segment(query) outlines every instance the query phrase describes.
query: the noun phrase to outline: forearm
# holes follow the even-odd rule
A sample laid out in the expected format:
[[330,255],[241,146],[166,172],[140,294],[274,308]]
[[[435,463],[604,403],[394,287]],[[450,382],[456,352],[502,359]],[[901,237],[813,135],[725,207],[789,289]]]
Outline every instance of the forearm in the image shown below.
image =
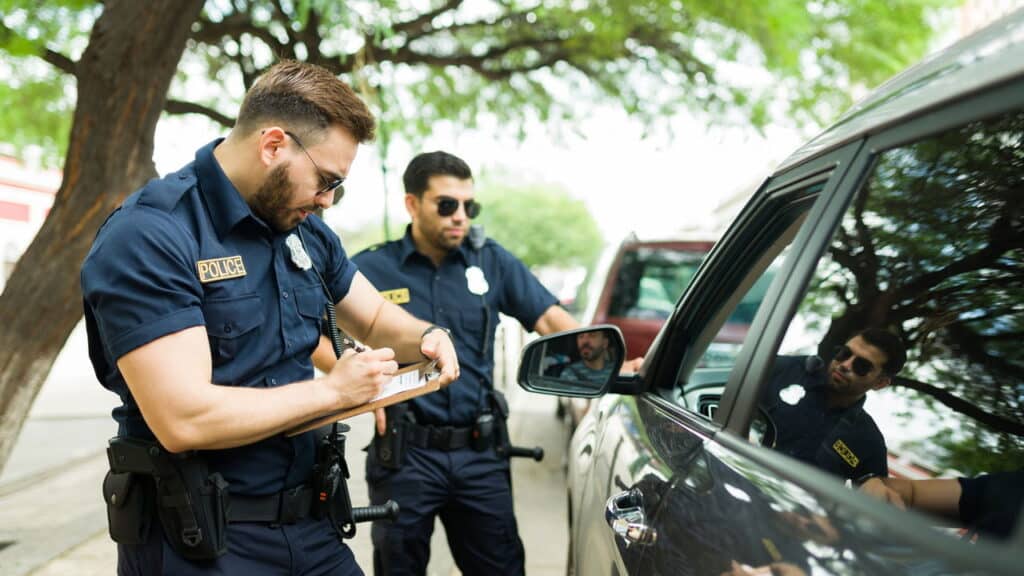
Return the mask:
[[162,410],[160,416],[149,417],[143,412],[147,420],[164,420],[163,426],[150,426],[167,449],[176,452],[188,450],[231,448],[250,444],[281,433],[329,411],[347,407],[318,380],[309,380],[272,388],[254,388],[223,386],[208,383],[196,385],[197,393],[193,402],[179,406],[174,411]]
[[542,335],[574,329],[580,326],[579,322],[574,318],[563,308],[556,304],[548,308],[535,323],[534,330]]
[[251,443],[276,434],[324,412],[352,404],[352,384],[348,378],[329,375],[320,379],[269,388],[251,388],[211,384],[212,370],[205,328],[199,326],[166,336],[127,353],[118,360],[118,366],[148,426],[166,449],[175,452],[196,449],[227,448]]

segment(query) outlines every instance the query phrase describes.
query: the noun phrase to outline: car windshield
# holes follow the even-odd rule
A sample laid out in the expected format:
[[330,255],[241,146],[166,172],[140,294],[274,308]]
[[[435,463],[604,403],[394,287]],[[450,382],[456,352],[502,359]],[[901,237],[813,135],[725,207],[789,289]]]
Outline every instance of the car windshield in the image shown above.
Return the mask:
[[609,316],[664,320],[670,315],[679,297],[690,282],[706,253],[667,248],[641,247],[624,253],[609,307]]

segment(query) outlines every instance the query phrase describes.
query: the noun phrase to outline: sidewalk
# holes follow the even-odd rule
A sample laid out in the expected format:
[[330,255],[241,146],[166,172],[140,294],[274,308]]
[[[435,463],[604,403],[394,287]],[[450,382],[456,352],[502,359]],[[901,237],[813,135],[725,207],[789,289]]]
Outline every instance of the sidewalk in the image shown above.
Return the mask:
[[[84,358],[84,337],[76,328],[39,396],[6,469],[0,477],[0,566],[5,576],[108,575],[116,573],[116,549],[106,532],[106,515],[99,489],[107,467],[103,449],[115,430],[108,411],[116,404],[116,396],[98,387]],[[507,391],[512,409],[510,431],[516,445],[543,446],[547,457],[540,463],[522,459],[513,459],[516,513],[526,553],[528,575],[563,575],[568,544],[562,452],[566,443],[562,427],[554,415],[555,398],[528,394],[517,389]],[[355,505],[368,503],[363,475],[364,457],[359,448],[368,444],[373,424],[371,414],[352,418],[347,447],[352,478],[349,487]],[[449,553],[443,529],[438,522],[431,543],[432,552],[428,575],[450,576],[459,574]],[[356,537],[347,542],[364,570],[372,571],[369,525],[359,525]]]

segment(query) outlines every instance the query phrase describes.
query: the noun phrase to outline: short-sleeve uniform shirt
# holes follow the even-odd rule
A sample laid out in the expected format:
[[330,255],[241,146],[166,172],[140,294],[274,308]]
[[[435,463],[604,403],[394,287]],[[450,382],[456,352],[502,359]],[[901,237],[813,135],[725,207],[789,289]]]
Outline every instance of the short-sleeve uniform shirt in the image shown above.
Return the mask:
[[528,330],[532,330],[539,317],[558,301],[518,259],[490,238],[478,251],[463,242],[460,247],[449,252],[437,268],[428,257],[416,251],[409,227],[401,239],[377,245],[352,257],[360,270],[385,297],[419,318],[450,329],[454,338],[461,371],[460,378],[441,391],[415,398],[410,403],[419,424],[465,426],[471,425],[485,402],[485,391],[492,387],[494,335],[501,312],[516,319]]
[[826,371],[822,369],[820,360],[809,362],[806,356],[782,356],[776,359],[770,381],[762,392],[760,404],[771,417],[777,428],[776,449],[798,459],[845,478],[857,479],[868,474],[887,475],[887,451],[884,438],[870,415],[863,409],[864,399],[847,408],[832,408],[827,405],[826,384]]
[[[254,214],[221,169],[212,153],[220,139],[198,150],[194,162],[130,195],[102,226],[82,267],[81,276],[91,361],[101,384],[120,395],[123,404],[113,411],[122,437],[154,438],[116,365],[119,358],[142,345],[190,327],[204,325],[208,336],[215,385],[259,388],[279,386],[313,377],[311,354],[318,342],[320,321],[328,298],[315,270],[319,271],[336,303],[346,296],[357,268],[347,257],[337,236],[318,218],[312,215],[291,232],[277,233]],[[242,447],[203,452],[212,470],[220,472],[238,494],[267,494],[305,483],[314,461],[313,432],[290,438],[279,435]],[[315,268],[305,266],[293,246],[297,240]]]

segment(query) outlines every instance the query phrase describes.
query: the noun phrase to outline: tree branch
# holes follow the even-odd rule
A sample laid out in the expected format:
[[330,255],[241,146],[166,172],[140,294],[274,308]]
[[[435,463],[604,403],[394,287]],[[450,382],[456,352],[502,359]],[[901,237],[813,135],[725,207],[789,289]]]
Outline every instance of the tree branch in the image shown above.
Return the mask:
[[908,378],[898,376],[892,379],[894,385],[908,388],[930,396],[944,405],[956,412],[962,414],[988,426],[994,430],[1015,435],[1019,437],[1024,437],[1024,424],[989,412],[938,387]]
[[[36,56],[63,72],[76,76],[77,74],[77,63],[66,56],[60,53],[45,47],[40,47]],[[0,20],[0,44],[6,43],[13,37],[23,38],[18,32],[8,27]]]
[[195,103],[169,99],[168,98],[164,111],[170,114],[199,114],[207,117],[221,125],[227,128],[232,128],[235,122],[234,119],[205,106]]
[[420,37],[416,32],[429,34],[436,30],[430,24],[436,17],[450,10],[457,9],[463,2],[463,0],[448,0],[436,9],[422,14],[411,20],[398,23],[392,26],[393,32],[406,34],[409,40]]

